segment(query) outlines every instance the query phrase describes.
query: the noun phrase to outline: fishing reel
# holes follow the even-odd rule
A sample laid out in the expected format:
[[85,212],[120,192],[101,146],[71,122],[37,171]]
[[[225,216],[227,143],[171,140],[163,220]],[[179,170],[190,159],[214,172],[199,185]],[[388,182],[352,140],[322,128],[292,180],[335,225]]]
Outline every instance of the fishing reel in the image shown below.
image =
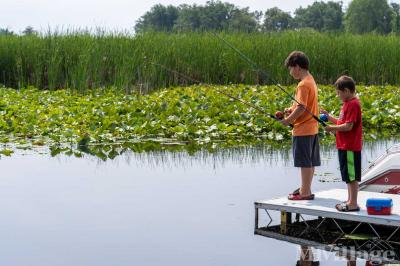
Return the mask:
[[328,122],[328,115],[324,114],[320,114],[320,120],[325,121],[323,122]]
[[285,117],[284,116],[283,112],[279,111],[276,111],[275,116],[278,120],[281,120]]

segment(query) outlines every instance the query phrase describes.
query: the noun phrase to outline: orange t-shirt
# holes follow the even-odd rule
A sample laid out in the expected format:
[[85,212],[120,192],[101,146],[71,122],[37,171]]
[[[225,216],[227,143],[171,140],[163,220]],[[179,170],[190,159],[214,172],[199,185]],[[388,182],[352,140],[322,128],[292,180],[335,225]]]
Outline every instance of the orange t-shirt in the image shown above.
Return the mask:
[[[318,116],[319,112],[318,107],[318,91],[317,86],[314,79],[310,74],[306,78],[300,81],[296,89],[296,100],[300,103],[309,111]],[[305,136],[318,134],[318,122],[313,118],[309,112],[305,111],[294,121],[293,125],[294,125],[292,133],[293,136]],[[296,101],[291,108],[293,112],[299,105]]]

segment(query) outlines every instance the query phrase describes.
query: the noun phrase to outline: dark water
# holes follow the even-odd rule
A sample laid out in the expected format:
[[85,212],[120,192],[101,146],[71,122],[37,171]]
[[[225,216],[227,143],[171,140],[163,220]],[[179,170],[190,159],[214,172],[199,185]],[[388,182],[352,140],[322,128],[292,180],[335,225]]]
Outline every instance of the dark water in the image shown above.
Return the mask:
[[[295,265],[299,255],[299,246],[253,235],[254,219],[253,201],[285,195],[299,185],[299,171],[292,167],[292,159],[288,150],[278,151],[265,147],[226,149],[214,153],[198,152],[191,157],[187,153],[155,152],[136,154],[130,153],[105,162],[94,157],[76,158],[61,155],[53,157],[35,152],[18,152],[11,157],[1,158],[0,199],[1,218],[0,223],[0,265],[97,265]],[[319,182],[323,178],[333,181],[339,175],[335,147],[329,146],[322,149],[323,166],[318,168],[313,185],[314,191],[340,187],[346,188],[341,182]],[[363,154],[364,166],[394,143],[389,141],[366,144]],[[321,253],[321,265],[346,265],[345,261],[327,252]],[[359,260],[357,265],[364,265],[364,261]]]

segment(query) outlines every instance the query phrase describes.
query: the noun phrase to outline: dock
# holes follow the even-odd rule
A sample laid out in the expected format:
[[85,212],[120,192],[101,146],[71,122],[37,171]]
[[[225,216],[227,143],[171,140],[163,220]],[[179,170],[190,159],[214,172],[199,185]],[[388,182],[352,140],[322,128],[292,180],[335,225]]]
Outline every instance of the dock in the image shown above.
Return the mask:
[[[260,209],[282,211],[289,213],[295,213],[320,217],[324,217],[338,219],[376,224],[392,226],[400,226],[400,195],[385,194],[372,192],[360,191],[358,195],[358,199],[360,208],[360,212],[340,212],[336,210],[335,205],[347,200],[347,190],[341,189],[335,189],[315,193],[315,200],[305,201],[292,201],[287,199],[287,196],[269,200],[255,202],[255,206],[256,210]],[[368,215],[366,208],[366,202],[368,198],[392,198],[393,202],[393,214],[389,216],[376,216]]]
[[[304,243],[323,243],[331,248],[341,240],[351,241],[351,246],[355,242],[355,246],[361,250],[363,249],[369,251],[376,249],[383,250],[400,250],[400,195],[387,194],[363,191],[360,191],[358,195],[358,201],[360,208],[360,212],[340,212],[336,210],[335,205],[347,200],[347,190],[343,189],[334,189],[315,193],[315,199],[307,201],[289,201],[286,196],[268,200],[262,200],[254,202],[255,210],[255,225],[254,234],[283,240],[296,239],[296,240],[308,238]],[[366,201],[370,198],[391,198],[393,201],[392,215],[385,215],[377,216],[368,214],[366,208]],[[274,221],[272,217],[277,217],[276,213],[279,214],[279,222]],[[355,241],[361,235],[362,241]],[[365,239],[365,235],[370,236]]]

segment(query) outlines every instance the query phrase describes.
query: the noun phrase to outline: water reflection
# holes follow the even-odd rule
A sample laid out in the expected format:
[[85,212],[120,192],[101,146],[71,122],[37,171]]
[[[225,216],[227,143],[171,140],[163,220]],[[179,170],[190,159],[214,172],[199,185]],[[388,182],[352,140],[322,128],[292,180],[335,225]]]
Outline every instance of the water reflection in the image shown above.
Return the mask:
[[[289,144],[275,145],[268,145],[261,143],[254,145],[245,145],[231,146],[225,143],[211,143],[208,145],[203,145],[176,143],[165,143],[154,141],[149,142],[131,143],[124,143],[113,145],[104,145],[82,146],[77,147],[71,146],[27,147],[23,150],[15,149],[17,153],[25,153],[36,152],[40,154],[49,154],[53,157],[64,157],[64,156],[89,159],[97,159],[101,162],[112,161],[122,161],[126,163],[133,164],[144,165],[151,168],[162,166],[167,168],[176,167],[190,167],[194,165],[211,165],[215,168],[219,168],[223,167],[228,163],[234,163],[240,165],[244,165],[264,163],[271,165],[281,164],[284,166],[291,166],[291,148]],[[368,142],[364,143],[363,157],[364,167],[376,157],[377,151],[381,152],[388,148],[396,141],[392,139],[388,139],[380,142]],[[334,144],[325,144],[321,146],[321,151],[323,163],[333,158],[336,158],[337,154]],[[3,148],[11,149],[16,148],[8,144],[3,146]]]
[[[45,147],[37,150],[18,151],[11,157],[1,157],[0,166],[2,173],[0,180],[0,208],[2,215],[0,222],[0,233],[3,252],[0,257],[0,265],[40,265],[47,266],[92,265],[101,266],[116,265],[120,266],[137,265],[155,266],[162,265],[253,265],[295,265],[300,258],[297,245],[262,237],[254,236],[254,201],[285,195],[299,185],[298,170],[293,168],[290,147],[273,147],[262,145],[225,148],[221,144],[211,149],[189,150],[165,147],[158,150],[143,151],[140,147],[119,147],[116,151],[119,155],[111,159],[104,160],[90,153],[83,153],[79,158],[73,154],[59,153],[49,154],[49,149]],[[323,167],[318,168],[317,173],[329,172],[338,174],[336,148],[332,145],[322,146]],[[366,143],[364,160],[372,160],[394,142]],[[343,187],[342,183],[319,182],[313,184],[315,191]],[[345,261],[313,257],[315,261],[328,266],[345,265]],[[106,148],[104,153],[108,155],[110,150]]]
[[[324,264],[319,261],[318,256],[315,256],[314,253],[315,252],[311,246],[304,245],[300,245],[300,253],[299,260],[297,260],[296,265],[297,266],[323,266]],[[357,262],[357,257],[353,254],[349,254],[342,256],[341,260],[345,261],[339,265],[356,266],[374,266],[395,265],[391,263],[389,264],[385,264],[381,262],[368,260],[364,262]]]
[[314,256],[312,248],[309,246],[301,245],[300,248],[300,257],[298,261],[296,262],[296,266],[319,266],[320,264],[320,262],[318,261],[314,261]]
[[[288,226],[286,233],[280,232],[280,225],[256,229],[255,234],[280,241],[299,245],[299,258],[296,265],[317,265],[321,262],[323,265],[331,260],[339,262],[347,261],[347,265],[356,265],[358,260],[365,260],[366,265],[382,265],[400,263],[399,235],[392,235],[394,229],[386,226],[376,226],[375,230],[380,233],[380,238],[375,235],[367,225],[362,225],[359,229],[360,233],[352,233],[347,229],[352,229],[359,223],[347,221],[337,219],[335,222],[342,227],[346,234],[335,229],[332,221],[328,221],[330,225],[326,224],[318,229],[315,229],[322,219],[308,220],[309,229],[305,226],[304,222],[296,222]],[[391,240],[386,240],[391,234]],[[357,265],[364,265],[360,261]],[[336,265],[345,265],[339,263]]]
[[[281,143],[278,142],[273,145],[265,144],[261,141],[257,143],[232,145],[232,143],[221,142],[205,143],[181,143],[162,140],[153,140],[149,141],[130,143],[119,143],[111,145],[83,145],[79,146],[69,145],[52,145],[48,147],[44,146],[40,147],[27,144],[25,146],[8,144],[2,144],[2,150],[13,150],[17,153],[24,153],[37,152],[40,154],[48,154],[54,157],[64,156],[89,159],[97,159],[101,162],[112,161],[123,161],[127,163],[137,163],[152,168],[162,166],[167,168],[176,167],[190,167],[194,164],[211,165],[215,168],[224,167],[228,162],[243,165],[265,163],[272,165],[279,163],[285,166],[291,166],[291,148],[290,143],[285,142]],[[377,142],[365,142],[362,154],[364,161],[364,168],[376,155],[377,151],[383,151],[395,143],[396,139],[388,139]],[[322,160],[326,161],[337,157],[336,146],[332,143],[321,145]]]
[[[213,166],[213,168],[222,168],[229,164],[245,165],[260,164],[275,165],[292,166],[291,157],[292,159],[291,147],[287,145],[279,146],[274,146],[261,144],[255,145],[246,145],[231,147],[225,147],[217,144],[213,144],[209,147],[198,146],[194,145],[167,145],[151,142],[153,143],[147,143],[125,144],[121,146],[101,146],[91,147],[84,156],[95,157],[105,161],[112,158],[112,160],[121,159],[130,164],[144,165],[151,168],[163,166],[168,168],[177,167],[190,167],[194,165],[202,165]],[[396,140],[387,140],[385,141],[364,143],[363,158],[363,168],[371,161],[375,159],[377,153],[380,153],[394,144]],[[325,145],[321,145],[321,151],[323,163],[333,158],[337,159],[337,152],[334,144]]]

